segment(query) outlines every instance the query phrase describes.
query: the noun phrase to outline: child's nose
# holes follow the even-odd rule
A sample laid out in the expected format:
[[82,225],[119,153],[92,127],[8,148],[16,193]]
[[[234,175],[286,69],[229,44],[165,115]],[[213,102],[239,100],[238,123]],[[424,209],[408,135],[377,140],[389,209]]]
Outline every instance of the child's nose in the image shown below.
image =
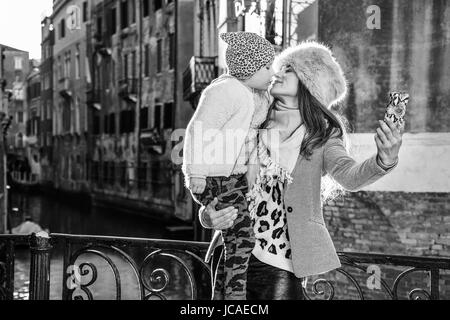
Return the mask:
[[270,68],[269,71],[271,77],[273,77],[275,74],[275,72],[273,68]]

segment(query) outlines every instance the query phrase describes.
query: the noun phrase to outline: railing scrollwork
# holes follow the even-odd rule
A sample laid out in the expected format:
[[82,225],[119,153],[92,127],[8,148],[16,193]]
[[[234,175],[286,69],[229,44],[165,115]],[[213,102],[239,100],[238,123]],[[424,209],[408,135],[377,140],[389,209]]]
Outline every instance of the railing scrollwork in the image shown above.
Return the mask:
[[[14,278],[15,250],[20,244],[21,250],[29,250],[31,257],[29,295],[30,299],[48,299],[51,251],[58,247],[63,250],[62,300],[124,299],[159,300],[182,299],[212,299],[215,272],[224,253],[218,248],[208,264],[204,260],[209,243],[133,238],[71,235],[57,234],[45,235],[44,239],[36,239],[37,234],[30,236],[0,235],[0,300],[9,300],[14,298]],[[395,299],[423,300],[450,299],[450,258],[440,257],[418,257],[377,254],[351,253],[339,253],[342,266],[330,272],[298,281],[306,300],[360,299]]]

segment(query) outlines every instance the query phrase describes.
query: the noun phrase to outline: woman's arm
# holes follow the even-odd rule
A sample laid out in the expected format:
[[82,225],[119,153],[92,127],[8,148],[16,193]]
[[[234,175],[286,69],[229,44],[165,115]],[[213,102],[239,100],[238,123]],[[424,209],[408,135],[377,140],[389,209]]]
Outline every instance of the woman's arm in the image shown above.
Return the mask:
[[389,124],[387,125],[383,123],[377,131],[375,139],[377,145],[378,153],[365,161],[361,163],[357,163],[348,153],[341,139],[333,137],[325,144],[324,155],[324,170],[343,187],[350,191],[356,191],[364,187],[373,183],[391,171],[397,166],[398,160],[398,153],[401,145],[402,139],[400,132],[396,132],[394,127]]

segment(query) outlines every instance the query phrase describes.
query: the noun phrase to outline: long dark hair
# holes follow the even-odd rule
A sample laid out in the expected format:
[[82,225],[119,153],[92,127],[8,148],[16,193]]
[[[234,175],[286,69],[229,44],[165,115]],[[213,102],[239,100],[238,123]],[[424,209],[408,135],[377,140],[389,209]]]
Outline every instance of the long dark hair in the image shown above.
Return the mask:
[[332,111],[322,104],[317,98],[313,96],[300,80],[299,82],[298,89],[298,102],[300,114],[306,129],[306,134],[301,147],[300,154],[308,160],[310,160],[314,150],[323,146],[330,138],[333,135],[343,140],[345,145],[347,143],[346,127],[344,117]]
[[[299,81],[298,90],[298,105],[301,118],[306,129],[306,133],[301,146],[300,153],[306,160],[310,161],[314,150],[318,149],[324,145],[332,136],[342,139],[343,143],[347,150],[349,149],[349,142],[347,134],[347,129],[348,125],[345,117],[324,106],[316,97],[314,97],[301,81]],[[322,201],[331,200],[344,193],[344,188],[334,181],[331,176],[327,175],[322,178]],[[277,102],[276,97],[271,106],[266,120],[260,128],[267,128],[269,118]]]

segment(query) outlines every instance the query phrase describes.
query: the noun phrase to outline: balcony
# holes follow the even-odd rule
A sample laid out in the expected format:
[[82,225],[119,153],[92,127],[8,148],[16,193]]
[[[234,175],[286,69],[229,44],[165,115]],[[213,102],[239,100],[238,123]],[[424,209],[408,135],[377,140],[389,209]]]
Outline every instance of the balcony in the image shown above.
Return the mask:
[[126,78],[128,79],[123,79],[119,81],[119,95],[121,98],[131,102],[136,103],[137,102],[138,84],[138,80],[135,78]]
[[86,100],[88,105],[95,106],[96,104],[100,104],[101,100],[101,91],[98,89],[88,88],[86,91]]
[[183,97],[185,101],[192,101],[196,99],[200,94],[218,75],[218,70],[216,61],[216,57],[197,57],[195,56],[191,58],[189,65],[183,74]]
[[161,155],[165,153],[166,141],[165,141],[162,133],[161,130],[155,129],[148,129],[146,130],[142,130],[140,137],[140,142],[142,146],[144,149],[148,149],[151,153],[155,153],[156,154]]
[[60,78],[60,83],[62,83],[62,85],[59,90],[59,92],[62,97],[66,99],[71,99],[73,94],[72,91],[72,82],[70,78],[62,78],[61,80]]

